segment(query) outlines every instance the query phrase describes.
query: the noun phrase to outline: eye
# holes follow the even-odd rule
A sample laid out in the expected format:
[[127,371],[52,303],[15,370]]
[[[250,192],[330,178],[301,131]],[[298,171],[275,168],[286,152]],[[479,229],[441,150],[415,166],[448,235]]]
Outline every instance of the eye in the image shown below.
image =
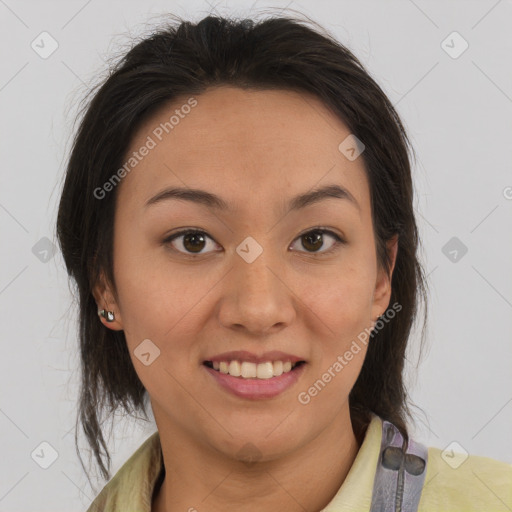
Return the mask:
[[[307,249],[304,252],[323,254],[330,253],[336,250],[340,244],[344,244],[345,242],[339,235],[332,231],[321,227],[317,227],[306,232],[299,236],[296,240],[298,241],[302,241],[302,246]],[[324,235],[328,236],[335,241],[325,250],[321,251],[317,250],[324,247]]]
[[[331,230],[319,227],[316,227],[304,233],[297,238],[296,241],[301,240],[306,253],[319,254],[326,254],[332,252],[337,249],[340,244],[346,243],[341,237]],[[209,251],[201,252],[208,244],[207,240],[210,240],[214,246],[216,242],[203,231],[191,229],[187,229],[176,233],[165,239],[162,243],[172,245],[174,249],[183,254],[192,256],[204,254]],[[324,246],[324,237],[327,236],[334,240],[326,250],[320,251]]]
[[190,230],[184,230],[174,234],[163,241],[164,244],[169,244],[173,245],[174,240],[183,239],[175,244],[186,249],[185,251],[177,250],[182,253],[190,255],[205,254],[201,252],[207,244],[206,240],[208,239],[212,241],[214,240],[202,231],[188,229]]

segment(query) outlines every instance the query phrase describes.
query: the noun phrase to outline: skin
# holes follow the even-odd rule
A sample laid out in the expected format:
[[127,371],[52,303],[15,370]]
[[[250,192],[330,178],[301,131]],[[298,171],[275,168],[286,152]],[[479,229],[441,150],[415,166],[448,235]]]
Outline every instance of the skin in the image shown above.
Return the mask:
[[[350,162],[337,148],[351,131],[315,97],[290,91],[254,91],[222,86],[196,96],[198,104],[119,184],[114,229],[114,271],[117,293],[103,279],[93,290],[99,307],[115,311],[116,320],[110,324],[101,319],[107,329],[124,330],[135,370],[148,392],[162,444],[166,477],[151,509],[157,512],[195,509],[199,511],[259,510],[318,511],[327,505],[340,488],[359,450],[350,419],[348,396],[358,376],[366,353],[366,345],[307,406],[298,402],[298,393],[306,391],[389,305],[392,276],[377,266],[369,187],[362,157]],[[201,363],[210,356],[232,350],[246,350],[259,354],[273,349],[293,354],[307,361],[304,373],[294,386],[272,399],[254,401],[233,396],[216,384]],[[144,203],[169,185],[200,188],[221,196],[233,210],[224,213],[184,200],[166,200],[144,209]],[[345,199],[330,198],[298,211],[286,213],[287,199],[329,182],[348,188],[360,207]],[[127,154],[141,147],[155,128],[189,99],[185,97],[163,107],[140,127]],[[208,234],[200,256],[193,260],[184,236],[166,244],[162,240],[182,228],[195,228]],[[314,253],[301,236],[317,225],[330,228],[347,242],[322,256],[336,241],[326,233]],[[249,265],[234,250],[249,235],[261,245],[263,253]],[[133,352],[147,338],[160,348],[160,356],[149,366],[143,365]],[[247,465],[238,453],[249,442],[259,450],[260,461]],[[396,238],[388,243],[393,270],[397,247]]]

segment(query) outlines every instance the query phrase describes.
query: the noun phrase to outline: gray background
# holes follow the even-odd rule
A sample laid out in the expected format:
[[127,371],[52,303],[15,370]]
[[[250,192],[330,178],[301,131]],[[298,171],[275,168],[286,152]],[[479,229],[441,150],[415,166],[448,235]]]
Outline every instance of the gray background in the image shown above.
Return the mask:
[[[313,18],[354,51],[399,110],[419,157],[414,169],[416,207],[423,243],[422,255],[431,288],[427,350],[417,368],[418,328],[411,339],[408,372],[412,398],[428,418],[418,413],[414,431],[416,439],[443,449],[454,441],[471,454],[487,456],[512,463],[512,340],[512,190],[511,153],[512,74],[510,65],[512,9],[511,1],[352,1],[234,2],[112,1],[26,1],[0,0],[0,33],[3,63],[0,69],[1,147],[0,230],[0,312],[1,316],[0,399],[0,511],[84,511],[94,496],[76,456],[74,442],[78,359],[75,334],[75,313],[60,252],[51,252],[60,184],[78,102],[106,66],[105,59],[130,42],[128,36],[144,33],[159,22],[160,13],[171,12],[196,21],[211,12],[256,16],[268,7],[295,9]],[[114,472],[157,427],[120,418],[110,445]],[[44,59],[30,45],[41,44],[42,31],[47,31],[59,46],[56,51]],[[47,470],[40,467],[30,455],[35,451],[49,457],[52,450],[41,442],[49,442],[59,456]],[[450,34],[455,31],[470,45],[462,55],[463,40]],[[45,39],[44,48],[50,49],[51,39]]]

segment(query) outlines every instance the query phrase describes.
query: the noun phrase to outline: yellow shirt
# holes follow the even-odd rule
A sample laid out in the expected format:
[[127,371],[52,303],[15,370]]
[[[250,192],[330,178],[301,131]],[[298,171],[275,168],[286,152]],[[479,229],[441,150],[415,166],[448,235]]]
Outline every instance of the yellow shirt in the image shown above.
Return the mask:
[[[484,457],[470,455],[462,464],[455,469],[442,459],[440,449],[431,447],[428,450],[427,472],[417,512],[512,512],[512,465]],[[153,492],[163,469],[163,461],[158,430],[147,439],[111,479],[92,503],[87,512],[151,512],[151,507]],[[320,512],[369,512],[372,498],[373,484],[381,447],[382,421],[378,416],[373,416],[360,449],[345,480],[331,502]]]

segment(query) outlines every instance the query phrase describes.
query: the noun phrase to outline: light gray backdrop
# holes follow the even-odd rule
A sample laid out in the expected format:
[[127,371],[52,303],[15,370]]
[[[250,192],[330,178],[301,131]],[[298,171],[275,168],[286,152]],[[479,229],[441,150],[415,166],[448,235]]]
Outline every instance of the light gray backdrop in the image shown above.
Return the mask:
[[[512,196],[511,143],[512,139],[511,0],[433,1],[418,0],[368,1],[216,2],[132,1],[28,1],[0,0],[0,36],[3,60],[0,69],[1,146],[0,231],[1,396],[0,401],[0,512],[85,511],[94,495],[79,464],[74,445],[78,361],[75,334],[75,314],[60,252],[53,250],[57,202],[77,104],[105,65],[105,58],[129,41],[122,34],[138,35],[156,24],[160,13],[170,12],[197,20],[211,12],[242,15],[260,14],[266,7],[297,9],[323,25],[354,51],[396,105],[420,158],[414,169],[417,214],[424,246],[423,259],[431,287],[428,349],[419,368],[415,368],[419,329],[411,339],[410,380],[412,398],[426,413],[429,423],[419,414],[415,436],[429,445],[483,455],[512,463]],[[111,447],[115,472],[156,427],[153,423],[146,425],[120,420]]]

